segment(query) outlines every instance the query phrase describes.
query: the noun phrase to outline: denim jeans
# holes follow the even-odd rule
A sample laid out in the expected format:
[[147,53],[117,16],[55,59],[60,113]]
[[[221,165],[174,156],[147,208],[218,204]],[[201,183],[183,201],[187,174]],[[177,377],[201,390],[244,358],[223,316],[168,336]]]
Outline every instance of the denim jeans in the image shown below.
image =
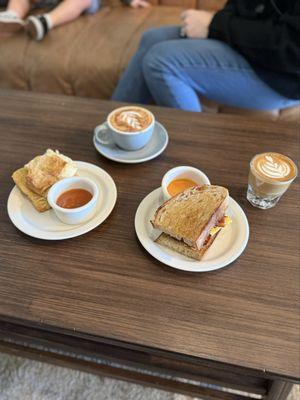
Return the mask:
[[88,14],[92,14],[96,13],[99,9],[101,5],[101,0],[92,0],[91,3],[90,7],[86,10],[87,15]]
[[117,87],[112,97],[113,100],[145,104],[154,101],[158,105],[193,111],[201,111],[200,94],[219,103],[241,108],[265,110],[292,106],[300,103],[299,101],[286,98],[274,90],[259,78],[247,60],[228,45],[220,41],[209,39],[186,39],[180,38],[180,29],[177,25],[148,30],[143,36],[137,51],[119,82]]

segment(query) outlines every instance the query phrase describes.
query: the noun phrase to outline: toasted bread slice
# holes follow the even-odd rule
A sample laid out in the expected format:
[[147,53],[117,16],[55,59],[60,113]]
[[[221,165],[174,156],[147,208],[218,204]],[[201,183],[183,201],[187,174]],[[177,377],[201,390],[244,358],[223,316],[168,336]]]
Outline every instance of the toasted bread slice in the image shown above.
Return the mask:
[[189,258],[192,258],[197,260],[201,260],[205,253],[212,244],[217,236],[219,232],[210,237],[206,244],[199,249],[194,248],[189,246],[185,243],[174,238],[164,233],[163,233],[154,241],[160,245],[168,248]]
[[21,191],[23,194],[27,196],[37,211],[41,212],[45,212],[51,208],[46,198],[42,196],[37,194],[27,187],[26,183],[27,169],[28,168],[24,167],[17,170],[13,173],[12,178],[17,186]]
[[184,242],[189,246],[200,250],[208,236],[210,231],[224,215],[227,208],[229,195],[227,189],[221,186],[206,185],[190,188],[168,200],[161,206],[157,210],[151,222],[154,228],[158,229],[178,240]]

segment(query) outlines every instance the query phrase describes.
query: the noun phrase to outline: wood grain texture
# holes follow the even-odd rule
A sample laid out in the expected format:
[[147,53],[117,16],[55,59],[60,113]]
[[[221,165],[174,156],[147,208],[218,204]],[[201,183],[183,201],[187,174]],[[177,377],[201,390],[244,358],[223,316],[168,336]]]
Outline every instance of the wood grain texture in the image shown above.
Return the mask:
[[[155,160],[139,165],[121,165],[102,158],[92,146],[92,130],[117,104],[96,100],[8,91],[0,91],[1,184],[0,201],[0,312],[2,320],[22,320],[24,324],[46,327],[72,334],[119,340],[141,348],[162,349],[175,354],[222,362],[296,380],[300,379],[299,254],[299,181],[295,182],[276,208],[266,211],[258,210],[250,206],[245,198],[249,160],[257,153],[269,150],[281,152],[299,161],[299,125],[275,123],[226,115],[205,115],[152,107],[157,119],[165,125],[170,135],[170,143],[164,154]],[[191,274],[176,271],[161,264],[145,252],[136,238],[133,222],[137,206],[148,193],[159,186],[163,174],[172,167],[186,164],[193,165],[205,171],[212,183],[227,186],[232,197],[238,201],[246,213],[250,224],[250,239],[247,249],[239,259],[228,268],[213,273]],[[36,240],[21,233],[10,223],[6,210],[7,197],[13,186],[10,176],[14,169],[21,166],[37,154],[42,154],[47,147],[58,149],[75,160],[91,162],[105,169],[115,180],[118,190],[118,201],[113,213],[103,225],[84,236],[61,242],[49,242]]]

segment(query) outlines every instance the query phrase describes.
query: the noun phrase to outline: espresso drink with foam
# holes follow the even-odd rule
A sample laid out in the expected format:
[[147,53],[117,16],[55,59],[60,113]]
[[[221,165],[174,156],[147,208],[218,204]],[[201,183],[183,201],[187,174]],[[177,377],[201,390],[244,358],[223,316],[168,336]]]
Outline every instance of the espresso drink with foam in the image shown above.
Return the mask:
[[129,107],[125,107],[118,109],[110,115],[109,121],[112,127],[120,132],[129,133],[139,132],[144,130],[152,124],[153,120],[151,113],[144,109],[140,107],[135,107],[131,106]]
[[249,183],[247,197],[250,202],[254,205],[261,208],[268,208],[273,207],[288,188],[297,175],[297,168],[294,162],[288,157],[278,153],[270,152],[256,155],[252,160],[250,164]]

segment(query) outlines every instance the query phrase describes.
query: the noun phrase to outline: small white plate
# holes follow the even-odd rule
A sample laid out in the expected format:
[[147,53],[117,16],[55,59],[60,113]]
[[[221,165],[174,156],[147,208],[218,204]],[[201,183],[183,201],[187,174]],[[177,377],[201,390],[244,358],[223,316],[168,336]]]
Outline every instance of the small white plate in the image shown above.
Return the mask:
[[28,235],[39,239],[52,240],[60,240],[72,238],[86,233],[98,226],[107,218],[113,209],[117,198],[117,191],[116,186],[111,176],[102,169],[92,164],[84,162],[76,161],[78,168],[78,173],[80,177],[86,177],[92,179],[98,187],[99,191],[98,207],[95,215],[91,220],[79,225],[71,225],[65,224],[58,219],[52,209],[43,213],[39,213],[33,206],[26,196],[22,194],[20,190],[15,185],[9,196],[7,206],[8,214],[12,222],[19,230]]
[[104,125],[108,128],[107,123],[100,125],[95,128],[94,133],[93,142],[96,149],[100,154],[109,159],[117,162],[124,163],[140,163],[148,161],[157,157],[164,151],[168,144],[168,134],[166,130],[160,123],[156,121],[152,137],[146,146],[139,150],[133,151],[127,151],[120,148],[114,144],[104,145],[97,141],[95,133],[98,129]]
[[224,267],[231,263],[241,255],[247,244],[249,236],[249,227],[246,215],[237,202],[230,197],[228,210],[227,214],[231,217],[232,223],[225,229],[221,231],[215,241],[205,254],[201,261],[193,260],[157,244],[153,241],[159,236],[161,232],[153,228],[150,222],[156,210],[163,202],[163,196],[161,188],[158,188],[145,197],[140,204],[135,215],[135,228],[138,238],[145,249],[155,258],[161,262],[171,267],[181,270],[193,272],[204,272],[216,270]]

